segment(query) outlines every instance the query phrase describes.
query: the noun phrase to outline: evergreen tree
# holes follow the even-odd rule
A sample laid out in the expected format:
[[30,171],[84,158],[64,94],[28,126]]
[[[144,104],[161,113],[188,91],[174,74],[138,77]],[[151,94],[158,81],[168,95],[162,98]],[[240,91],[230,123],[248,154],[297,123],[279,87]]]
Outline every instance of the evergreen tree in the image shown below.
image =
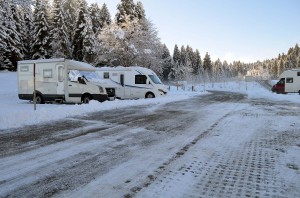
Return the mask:
[[171,71],[172,67],[172,58],[170,54],[169,50],[165,44],[164,43],[163,48],[162,60],[163,62],[163,77],[164,81],[168,81],[169,79],[169,75]]
[[54,58],[61,58],[59,57],[66,58],[70,58],[71,56],[70,48],[71,48],[68,36],[66,32],[66,28],[64,19],[62,3],[60,0],[53,0],[52,17],[52,27],[51,32],[52,40],[51,44],[53,53],[52,56]]
[[45,59],[50,58],[52,54],[51,51],[51,41],[50,28],[48,23],[48,19],[47,17],[49,16],[47,12],[48,2],[47,0],[36,0],[35,8],[33,16],[34,25],[34,29],[32,51],[32,59]]
[[92,27],[94,34],[98,34],[100,32],[101,28],[101,11],[97,3],[94,3],[90,5],[89,9],[92,25]]
[[279,75],[282,74],[285,69],[284,63],[282,58],[281,60],[280,58],[278,68],[278,73]]
[[209,55],[206,51],[206,54],[203,60],[203,64],[204,72],[206,72],[210,78],[211,74],[212,76],[212,63]]
[[23,33],[24,33],[23,37],[24,55],[24,59],[27,60],[32,58],[31,48],[33,40],[33,20],[32,9],[31,7],[32,5],[30,0],[23,0],[21,4],[20,4],[23,16],[24,23],[23,28]]
[[139,20],[143,20],[147,17],[146,16],[143,4],[139,1],[138,1],[136,5],[135,11],[135,15]]
[[199,50],[197,48],[194,54],[195,59],[195,63],[193,64],[193,68],[192,73],[195,75],[199,75],[201,72],[202,62]]
[[3,69],[7,69],[15,71],[17,67],[17,61],[21,60],[23,57],[22,50],[22,46],[21,44],[22,42],[18,28],[20,28],[20,21],[18,12],[15,4],[10,1],[1,1],[1,7],[3,10],[2,15],[3,19],[2,24],[2,30],[4,35],[5,33],[4,39],[6,39],[1,42],[5,43],[5,49],[1,50],[3,54],[2,57],[3,65]]
[[92,23],[89,14],[87,10],[87,4],[85,0],[80,0],[80,4],[78,16],[75,28],[76,28],[75,31],[73,41],[73,57],[75,60],[88,62],[90,63],[94,61],[96,55],[95,44],[96,39],[94,34],[92,30]]
[[220,60],[221,59],[217,59],[214,63],[213,73],[214,77],[219,78],[221,77],[223,73],[223,69],[222,64]]
[[134,20],[136,18],[135,7],[136,7],[133,1],[134,0],[121,0],[121,2],[119,5],[118,3],[116,17],[116,22],[120,27],[124,27],[125,24],[129,22]]
[[11,7],[12,15],[12,20],[13,20],[15,24],[16,32],[17,36],[20,41],[20,43],[18,43],[16,47],[17,47],[21,54],[21,58],[23,59],[25,51],[24,42],[25,31],[23,27],[24,27],[25,23],[23,16],[21,15],[21,11],[20,6],[14,3],[13,3]]
[[223,78],[231,76],[230,75],[230,68],[227,61],[225,61],[227,60],[223,61],[222,66],[223,64],[223,69],[224,73],[223,74]]
[[0,1],[0,70],[9,69],[4,63],[6,50],[7,48],[6,39],[7,41],[7,33],[6,35],[7,29],[5,25],[5,13],[6,11],[4,6],[4,2],[2,1]]
[[181,60],[181,54],[177,45],[176,43],[174,48],[173,55],[173,60],[175,64],[180,64]]
[[271,71],[273,77],[277,77],[277,73],[278,69],[277,62],[276,60],[272,59],[273,60],[269,62],[266,66],[267,67],[269,71]]
[[181,46],[180,55],[180,63],[181,65],[185,65],[187,60],[186,61],[187,56],[185,47],[183,45]]
[[77,0],[64,0],[63,3],[64,12],[64,16],[67,34],[69,41],[69,43],[73,44],[72,43],[72,39],[74,38],[74,34],[77,17],[79,8],[79,1]]
[[111,25],[112,21],[111,23],[111,16],[108,9],[106,4],[104,3],[102,7],[101,6],[100,15],[100,27],[101,29],[105,27],[106,26]]

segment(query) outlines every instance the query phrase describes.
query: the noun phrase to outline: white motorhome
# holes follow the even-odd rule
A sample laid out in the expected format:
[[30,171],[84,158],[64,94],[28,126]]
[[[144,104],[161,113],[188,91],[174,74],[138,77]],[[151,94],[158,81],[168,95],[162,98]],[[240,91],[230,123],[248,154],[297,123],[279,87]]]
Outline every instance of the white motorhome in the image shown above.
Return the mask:
[[300,69],[293,69],[285,71],[279,76],[280,80],[272,87],[272,91],[278,93],[299,93],[300,95]]
[[102,79],[106,82],[108,87],[110,86],[115,88],[115,94],[117,98],[122,99],[126,99],[149,98],[153,98],[166,95],[167,93],[167,88],[161,81],[157,75],[152,70],[142,67],[135,66],[129,67],[125,67],[119,66],[117,67],[106,67],[98,68],[96,71],[99,75],[101,79]]
[[[73,70],[82,71],[88,71],[95,72],[95,67],[82,62],[61,58],[59,59],[50,59],[32,60],[18,61],[18,95],[20,99],[27,100],[33,100],[34,90],[34,86],[36,91],[36,101],[38,104],[48,102],[83,103],[87,103],[92,99],[100,101],[104,101],[108,99],[107,91],[99,84],[93,82],[89,82],[85,77],[79,77],[72,81],[69,76],[69,72]],[[35,81],[34,78],[34,72],[35,74]]]

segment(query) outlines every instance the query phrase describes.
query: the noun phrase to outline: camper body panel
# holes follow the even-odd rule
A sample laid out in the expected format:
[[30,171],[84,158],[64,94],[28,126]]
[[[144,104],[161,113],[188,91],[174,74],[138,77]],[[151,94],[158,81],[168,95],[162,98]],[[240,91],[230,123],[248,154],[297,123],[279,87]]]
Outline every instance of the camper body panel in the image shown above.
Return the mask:
[[88,94],[91,99],[96,99],[100,101],[107,100],[107,95],[105,90],[99,88],[102,86],[87,82],[82,84],[77,81],[72,83],[69,79],[68,72],[71,69],[85,70],[89,71],[93,71],[92,66],[88,66],[84,63],[79,62],[65,59],[46,59],[42,60],[18,61],[18,94],[20,99],[27,100],[33,100],[34,86],[34,64],[35,66],[35,89],[37,94],[42,97],[43,102],[50,102],[57,101],[69,103],[81,103],[84,96]]
[[281,93],[299,93],[300,95],[300,69],[291,69],[293,70],[288,70],[283,72],[280,76],[280,80],[272,87],[272,91],[274,92]]
[[[56,63],[57,62],[53,63],[37,63],[35,70],[35,85],[37,93],[44,93],[43,95],[45,100],[50,101],[54,98],[60,97],[60,98],[64,97],[64,93],[60,91],[62,86],[64,91],[64,84],[58,83],[58,75],[56,71]],[[34,74],[33,76],[34,68],[34,63],[28,63],[19,63],[18,74],[19,82],[18,80],[19,88],[19,98],[27,100],[32,98],[34,90]],[[60,66],[64,63],[58,62]]]
[[[155,97],[164,96],[167,92],[166,86],[162,84],[156,74],[152,70],[141,67],[135,66],[133,67],[117,67],[113,68],[105,67],[97,69],[97,73],[99,74],[100,78],[104,80],[110,86],[115,87],[115,94],[117,98],[124,99],[131,99],[146,98],[151,96]],[[150,77],[154,77],[158,80],[154,82]]]

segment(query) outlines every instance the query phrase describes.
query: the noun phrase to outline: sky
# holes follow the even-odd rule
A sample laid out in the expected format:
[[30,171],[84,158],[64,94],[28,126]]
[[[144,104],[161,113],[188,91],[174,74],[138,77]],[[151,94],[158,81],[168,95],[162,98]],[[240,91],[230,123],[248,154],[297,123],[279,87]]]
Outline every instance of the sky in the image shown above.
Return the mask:
[[[300,0],[197,0],[139,0],[143,3],[146,13],[146,17],[151,20],[157,29],[161,41],[166,44],[172,56],[175,44],[180,47],[188,45],[194,49],[199,49],[202,59],[207,51],[213,60],[219,58],[223,61],[231,62],[234,60],[240,60],[244,62],[254,62],[258,60],[262,61],[266,59],[276,58],[281,53],[286,53],[290,47],[294,47],[296,43],[300,44],[300,11]],[[100,7],[105,2],[113,18],[116,12],[116,8],[120,0],[87,0],[88,3],[98,3]]]

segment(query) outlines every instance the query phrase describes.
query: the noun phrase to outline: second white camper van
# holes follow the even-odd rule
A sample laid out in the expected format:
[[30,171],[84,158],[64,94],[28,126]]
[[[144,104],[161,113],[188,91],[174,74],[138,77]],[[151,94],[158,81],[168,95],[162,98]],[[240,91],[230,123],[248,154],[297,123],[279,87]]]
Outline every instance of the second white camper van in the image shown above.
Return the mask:
[[27,60],[18,62],[18,95],[20,99],[27,100],[33,100],[34,90],[35,89],[37,103],[53,102],[78,103],[87,103],[91,100],[97,100],[101,102],[108,99],[107,93],[104,87],[100,84],[95,83],[88,80],[83,76],[73,79],[69,79],[69,73],[71,70],[95,72],[95,67],[82,62],[62,58],[58,59]]
[[300,95],[300,69],[293,69],[285,71],[279,76],[280,80],[272,87],[272,91],[278,93],[299,93]]
[[151,70],[147,68],[135,66],[127,67],[120,66],[116,67],[106,67],[98,68],[96,72],[99,74],[101,79],[108,85],[105,86],[115,88],[115,94],[117,98],[122,99],[126,99],[149,98],[153,98],[166,95],[167,93],[167,88],[161,81],[157,75]]

